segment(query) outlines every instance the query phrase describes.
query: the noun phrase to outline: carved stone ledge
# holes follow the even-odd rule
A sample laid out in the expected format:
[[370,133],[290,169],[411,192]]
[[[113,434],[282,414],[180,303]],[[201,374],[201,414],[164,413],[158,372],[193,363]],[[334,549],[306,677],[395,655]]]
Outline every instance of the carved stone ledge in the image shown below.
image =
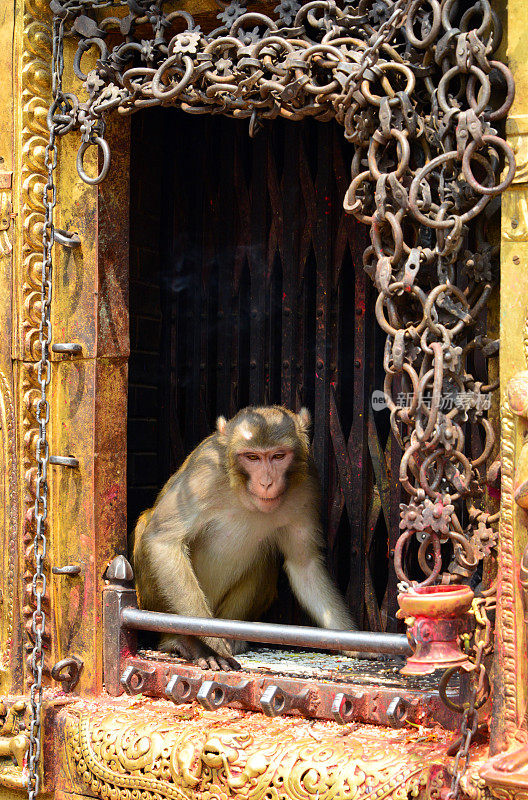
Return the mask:
[[290,717],[270,719],[259,714],[223,709],[210,713],[195,705],[175,707],[169,703],[136,699],[99,705],[77,703],[59,714],[57,752],[61,752],[64,762],[59,770],[59,789],[115,800],[176,798],[225,800],[232,797],[252,799],[279,798],[324,800],[346,798],[377,800],[384,798],[436,798],[450,780],[445,751],[453,735],[440,729],[424,733],[414,728],[395,730],[355,724],[345,726]]

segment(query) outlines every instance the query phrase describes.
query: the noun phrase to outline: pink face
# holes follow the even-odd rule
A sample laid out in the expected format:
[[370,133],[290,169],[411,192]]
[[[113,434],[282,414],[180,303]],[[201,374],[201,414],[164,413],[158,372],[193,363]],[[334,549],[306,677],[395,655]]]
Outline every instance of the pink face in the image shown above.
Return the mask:
[[263,451],[247,449],[238,454],[238,459],[241,469],[248,475],[247,490],[253,503],[259,511],[267,513],[278,508],[281,503],[282,497],[287,488],[287,471],[293,460],[294,454],[292,450],[281,447]]

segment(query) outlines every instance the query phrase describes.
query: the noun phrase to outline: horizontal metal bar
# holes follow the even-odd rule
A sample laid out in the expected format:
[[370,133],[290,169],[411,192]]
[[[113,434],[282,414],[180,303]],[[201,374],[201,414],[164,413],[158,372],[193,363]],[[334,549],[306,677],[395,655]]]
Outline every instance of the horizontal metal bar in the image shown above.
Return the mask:
[[79,465],[79,461],[77,458],[68,456],[59,456],[51,455],[49,458],[49,463],[55,465],[68,467],[73,468],[77,468]]
[[53,231],[54,235],[54,241],[61,245],[65,247],[72,248],[80,246],[81,242],[79,235],[76,232],[72,233],[60,228],[54,227]]
[[78,565],[67,565],[62,567],[52,567],[52,573],[56,575],[64,575],[75,576],[81,573],[81,567]]
[[82,353],[82,345],[78,343],[54,343],[52,346],[52,351],[55,353],[67,354],[74,355]]
[[121,622],[125,628],[167,633],[229,638],[257,642],[265,644],[275,644],[287,646],[303,646],[327,650],[347,650],[370,653],[382,653],[408,656],[412,652],[405,635],[397,634],[330,630],[308,627],[207,618],[186,617],[164,613],[141,610],[127,607],[121,610]]

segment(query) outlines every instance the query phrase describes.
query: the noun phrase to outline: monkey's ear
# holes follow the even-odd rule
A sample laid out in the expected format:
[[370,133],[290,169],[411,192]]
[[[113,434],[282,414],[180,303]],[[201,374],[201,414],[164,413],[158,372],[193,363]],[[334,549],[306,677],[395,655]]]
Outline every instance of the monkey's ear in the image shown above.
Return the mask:
[[227,423],[227,419],[223,416],[219,416],[216,423],[216,427],[217,431],[222,435],[225,434]]
[[297,415],[298,420],[301,430],[306,433],[309,431],[311,424],[311,415],[308,409],[304,407],[302,407]]

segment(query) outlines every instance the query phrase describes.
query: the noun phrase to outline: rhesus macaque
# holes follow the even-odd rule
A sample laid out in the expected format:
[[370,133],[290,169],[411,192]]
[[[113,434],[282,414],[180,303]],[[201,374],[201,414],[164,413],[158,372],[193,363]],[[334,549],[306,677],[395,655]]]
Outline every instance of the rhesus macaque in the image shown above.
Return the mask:
[[[320,492],[315,466],[309,452],[310,413],[304,408],[297,414],[278,406],[245,408],[229,421],[220,416],[215,433],[203,440],[161,490],[153,508],[142,513],[135,530],[134,563],[140,607],[182,615],[255,621],[269,608],[275,596],[280,557],[297,600],[319,626],[331,629],[356,629],[356,625],[324,566],[319,512]],[[175,653],[207,669],[239,669],[233,656],[247,648],[247,644],[218,638],[164,635],[161,640],[161,650]]]

